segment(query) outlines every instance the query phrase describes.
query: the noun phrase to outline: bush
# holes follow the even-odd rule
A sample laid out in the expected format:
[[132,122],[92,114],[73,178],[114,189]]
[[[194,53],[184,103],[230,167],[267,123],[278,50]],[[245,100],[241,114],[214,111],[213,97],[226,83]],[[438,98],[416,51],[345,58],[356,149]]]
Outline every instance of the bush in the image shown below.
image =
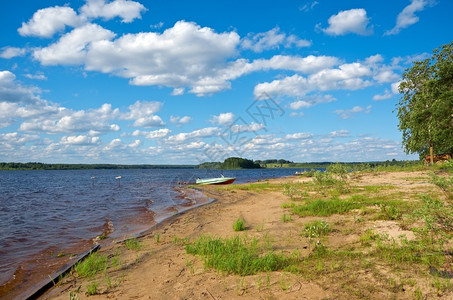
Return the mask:
[[246,229],[246,225],[244,220],[242,218],[238,218],[233,224],[233,230],[236,231],[242,231]]

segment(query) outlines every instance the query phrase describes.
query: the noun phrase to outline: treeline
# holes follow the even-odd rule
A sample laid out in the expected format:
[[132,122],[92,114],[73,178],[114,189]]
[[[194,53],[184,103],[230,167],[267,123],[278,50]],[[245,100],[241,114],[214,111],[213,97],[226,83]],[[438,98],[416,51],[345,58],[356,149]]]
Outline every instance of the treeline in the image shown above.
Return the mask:
[[78,170],[101,169],[164,169],[173,168],[190,169],[196,167],[192,165],[148,165],[144,164],[140,165],[129,165],[107,164],[51,164],[35,162],[20,163],[10,162],[6,163],[4,162],[0,162],[0,170],[65,170]]
[[221,169],[255,169],[260,168],[260,164],[255,162],[252,160],[236,157],[230,157],[232,158],[228,158],[221,164]]
[[[253,168],[266,168],[270,169],[277,168],[294,168],[307,169],[326,168],[330,165],[338,163],[336,162],[317,162],[295,163],[291,161],[281,159],[257,160],[254,161],[237,158],[230,158],[222,162],[206,162],[199,165],[195,168],[206,169],[230,169]],[[408,167],[421,165],[423,162],[419,160],[407,161],[398,161],[394,159],[393,160],[370,162],[342,162],[341,164],[352,170],[353,169],[370,168],[372,169],[378,167]],[[243,160],[245,161],[238,161]]]
[[225,159],[223,163],[221,162],[206,162],[201,164],[197,166],[197,168],[204,169],[254,169],[261,168],[261,164],[256,161],[251,160],[237,157],[231,157],[226,159]]
[[255,160],[255,162],[262,165],[269,164],[290,164],[294,163],[294,162],[283,159],[269,159],[267,160]]

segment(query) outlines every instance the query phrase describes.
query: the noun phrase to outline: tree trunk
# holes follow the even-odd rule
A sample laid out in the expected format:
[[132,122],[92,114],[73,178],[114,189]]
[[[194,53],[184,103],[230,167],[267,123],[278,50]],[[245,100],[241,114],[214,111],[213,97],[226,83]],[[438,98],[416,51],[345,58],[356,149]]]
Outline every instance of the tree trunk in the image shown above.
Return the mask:
[[434,164],[433,149],[433,145],[431,141],[430,144],[430,164],[432,165]]

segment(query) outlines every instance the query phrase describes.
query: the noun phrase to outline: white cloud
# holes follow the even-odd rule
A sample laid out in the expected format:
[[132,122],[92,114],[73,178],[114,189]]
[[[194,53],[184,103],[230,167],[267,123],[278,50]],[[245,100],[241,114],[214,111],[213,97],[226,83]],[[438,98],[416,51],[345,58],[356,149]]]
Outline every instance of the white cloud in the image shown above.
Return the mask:
[[393,97],[394,95],[393,93],[386,89],[384,93],[385,94],[378,94],[373,96],[373,100],[378,101],[385,100]]
[[312,133],[305,132],[301,132],[299,133],[287,134],[285,137],[285,139],[306,139],[314,137]]
[[399,79],[400,77],[401,76],[395,73],[391,70],[386,68],[381,68],[378,72],[373,78],[374,79],[380,83],[385,83],[394,82],[394,81]]
[[135,101],[135,103],[129,106],[129,112],[122,114],[122,119],[130,120],[134,120],[134,126],[139,127],[147,127],[145,128],[164,126],[165,124],[161,118],[154,114],[160,110],[163,104],[160,102]]
[[219,127],[209,127],[205,128],[186,133],[181,133],[168,137],[167,141],[172,142],[184,142],[189,139],[197,138],[210,137],[218,135],[219,131]]
[[307,12],[311,10],[317,5],[320,3],[317,1],[313,1],[311,2],[307,2],[303,5],[299,7],[299,10],[305,12]]
[[182,116],[184,117],[176,116],[172,116],[174,115],[170,116],[170,122],[175,124],[177,125],[181,125],[190,123],[192,120],[192,118],[188,116]]
[[128,143],[128,147],[133,148],[137,148],[142,145],[142,144],[141,140],[136,140],[134,141],[129,144]]
[[303,108],[307,108],[316,105],[320,103],[326,103],[336,101],[336,100],[337,99],[330,95],[324,95],[320,96],[311,96],[304,98],[306,100],[293,101],[295,102],[290,103],[290,108],[294,110],[297,110]]
[[47,80],[47,78],[44,74],[40,73],[36,73],[38,74],[25,74],[25,78],[26,77],[30,79],[41,80]]
[[110,143],[106,146],[105,146],[103,150],[106,151],[110,151],[116,149],[122,148],[124,145],[121,139],[117,138],[110,141]]
[[427,6],[433,6],[435,3],[435,1],[427,0],[411,0],[411,3],[407,6],[398,14],[395,27],[390,30],[386,31],[384,35],[394,35],[398,34],[401,30],[410,26],[418,22],[420,18],[414,14],[417,12],[423,11]]
[[119,109],[112,109],[111,104],[103,104],[100,108],[94,109],[74,111],[69,109],[62,108],[49,114],[37,116],[33,118],[29,118],[20,125],[19,131],[30,132],[42,132],[50,134],[55,133],[74,133],[95,131],[104,132],[117,131],[121,128],[117,125],[109,122],[119,116]]
[[99,137],[91,137],[84,135],[81,135],[77,136],[65,136],[61,138],[60,143],[63,144],[80,145],[84,145],[97,144],[99,141]]
[[92,18],[96,18],[100,17],[106,20],[112,19],[116,17],[120,17],[124,23],[129,23],[138,18],[139,20],[141,17],[141,13],[147,10],[143,5],[138,2],[125,0],[115,0],[109,3],[104,0],[87,0],[85,5],[80,8],[81,13],[85,16]]
[[72,8],[65,6],[57,6],[41,9],[35,12],[32,18],[26,23],[22,23],[22,26],[18,30],[19,34],[23,36],[33,36],[49,38],[53,36],[56,32],[63,31],[66,26],[70,26],[74,27],[78,26],[82,24],[83,20]]
[[[339,58],[328,56],[318,56],[310,55],[306,57],[278,55],[274,56],[269,59],[257,59],[250,62],[245,59],[232,60],[237,56],[240,43],[240,37],[235,31],[230,32],[216,33],[212,28],[202,27],[194,23],[179,21],[173,27],[166,29],[163,33],[155,32],[143,32],[135,34],[126,34],[116,39],[114,33],[95,24],[85,24],[64,35],[56,42],[46,47],[38,48],[33,51],[33,57],[44,65],[82,65],[87,70],[113,74],[121,77],[130,78],[130,84],[137,85],[153,85],[164,86],[173,88],[172,95],[182,95],[186,90],[199,96],[207,95],[231,88],[231,81],[246,74],[262,70],[290,70],[305,73],[311,73],[340,64]],[[301,41],[295,37],[285,35],[285,44],[298,45]]]
[[[310,92],[317,91],[338,90],[342,89],[351,90],[355,90],[367,87],[373,83],[365,78],[372,76],[372,72],[370,68],[360,63],[352,63],[350,64],[344,64],[334,69],[325,69],[313,74],[308,77],[304,77],[297,74],[282,79],[278,79],[271,82],[267,82],[256,85],[254,89],[254,94],[257,98],[260,94],[266,93],[271,96],[282,95],[292,97],[302,97]],[[302,106],[304,103],[300,103]]]
[[345,119],[349,119],[353,117],[353,115],[358,113],[363,112],[367,114],[371,112],[371,110],[372,106],[370,105],[365,108],[364,108],[360,106],[355,106],[351,109],[345,110],[336,110],[334,111],[340,118]]
[[399,86],[401,82],[402,81],[399,81],[391,84],[391,89],[394,94],[399,94]]
[[281,33],[279,27],[276,27],[264,33],[260,33],[253,35],[249,34],[248,37],[243,38],[241,45],[243,49],[249,49],[255,52],[261,53],[265,50],[276,49],[282,45],[287,48],[294,46],[299,47],[306,47],[311,46],[311,42],[306,40],[299,39],[296,35],[291,35],[287,36],[285,33]]
[[249,124],[236,124],[232,125],[229,129],[229,132],[224,134],[238,133],[251,132],[255,132],[265,128],[265,126],[264,124],[260,124],[253,122]]
[[[114,41],[104,41],[93,44],[86,65],[87,70],[98,70],[106,73],[113,72],[125,77],[132,78],[131,84],[140,85],[162,85],[177,88],[192,86],[191,92],[202,95],[206,93],[218,91],[229,87],[223,78],[215,78],[215,72],[224,67],[227,58],[236,55],[239,36],[234,32],[216,33],[211,28],[201,27],[193,23],[179,21],[172,28],[166,29],[163,33],[147,32],[125,35]],[[177,95],[183,90],[175,90]]]
[[88,59],[87,56],[94,42],[99,41],[106,41],[112,39],[115,35],[114,33],[101,27],[101,26],[94,24],[88,24],[75,29],[61,37],[57,42],[47,47],[34,50],[33,55],[35,59],[40,61],[44,65],[74,65],[83,64]]
[[367,12],[363,9],[350,9],[352,10],[341,11],[337,14],[332,16],[328,19],[329,27],[323,29],[318,24],[317,28],[319,28],[327,34],[335,36],[342,35],[353,33],[361,35],[369,35],[373,33],[373,29],[368,27],[370,19],[367,16]]
[[329,133],[329,137],[334,138],[342,137],[340,138],[342,138],[351,136],[350,135],[350,134],[348,130],[343,130],[345,129],[341,130],[333,131]]
[[291,117],[303,117],[306,115],[302,112],[292,112],[288,115]]
[[171,133],[171,130],[164,128],[165,129],[160,129],[152,131],[145,133],[145,137],[148,139],[152,139],[163,138],[167,136]]
[[235,117],[233,113],[229,112],[227,113],[221,113],[220,115],[216,116],[212,116],[211,120],[210,121],[211,123],[221,125],[219,126],[229,125],[233,123]]
[[19,56],[23,56],[26,54],[26,50],[21,48],[13,47],[3,47],[1,52],[0,55],[1,58],[8,59]]
[[40,94],[40,89],[30,86],[24,86],[17,82],[15,74],[9,71],[0,71],[0,102],[23,103],[35,103],[40,101],[40,97],[36,94]]

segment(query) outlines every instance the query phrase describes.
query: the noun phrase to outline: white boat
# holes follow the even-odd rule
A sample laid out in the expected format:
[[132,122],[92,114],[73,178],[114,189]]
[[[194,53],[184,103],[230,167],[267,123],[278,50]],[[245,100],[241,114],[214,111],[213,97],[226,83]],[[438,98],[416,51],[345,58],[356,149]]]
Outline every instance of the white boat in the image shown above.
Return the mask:
[[196,184],[201,185],[215,185],[226,184],[230,184],[234,182],[236,178],[234,177],[225,177],[222,175],[221,177],[215,178],[209,178],[203,179],[197,178],[196,183]]

